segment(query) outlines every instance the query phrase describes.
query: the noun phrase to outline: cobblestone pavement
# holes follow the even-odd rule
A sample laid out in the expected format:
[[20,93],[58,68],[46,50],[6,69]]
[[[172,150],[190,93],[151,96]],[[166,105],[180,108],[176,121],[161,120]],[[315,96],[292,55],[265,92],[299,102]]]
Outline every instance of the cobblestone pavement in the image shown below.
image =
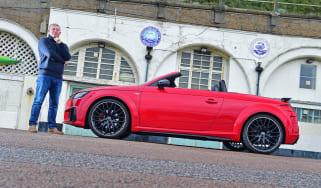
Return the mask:
[[26,131],[0,129],[0,187],[310,187],[321,187],[321,161],[313,159],[295,158],[208,149],[129,141],[64,135],[53,135],[45,133],[30,133]]

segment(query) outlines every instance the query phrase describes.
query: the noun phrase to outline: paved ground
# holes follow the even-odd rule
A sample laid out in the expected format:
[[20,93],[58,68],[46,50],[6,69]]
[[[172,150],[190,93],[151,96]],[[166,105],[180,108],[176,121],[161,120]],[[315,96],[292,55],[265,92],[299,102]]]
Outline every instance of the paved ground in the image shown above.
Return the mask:
[[30,133],[26,131],[4,129],[0,129],[0,187],[163,187],[266,187],[321,187],[321,160],[267,155],[219,150],[178,146],[140,142],[65,135],[53,135],[46,133]]

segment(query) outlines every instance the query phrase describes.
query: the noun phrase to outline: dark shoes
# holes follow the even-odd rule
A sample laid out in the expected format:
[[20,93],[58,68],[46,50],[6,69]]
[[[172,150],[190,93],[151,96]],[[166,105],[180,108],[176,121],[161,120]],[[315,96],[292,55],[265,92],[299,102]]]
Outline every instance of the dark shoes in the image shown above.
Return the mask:
[[64,133],[60,131],[56,128],[50,129],[49,127],[48,129],[48,133],[56,134],[63,135]]
[[[48,133],[56,134],[63,135],[64,133],[60,131],[56,128],[54,128],[52,129],[48,128]],[[34,125],[31,126],[30,125],[28,131],[33,133],[37,133],[38,131],[37,132],[37,127]]]
[[35,125],[31,125],[31,127],[30,125],[28,131],[33,133],[37,133],[37,127]]

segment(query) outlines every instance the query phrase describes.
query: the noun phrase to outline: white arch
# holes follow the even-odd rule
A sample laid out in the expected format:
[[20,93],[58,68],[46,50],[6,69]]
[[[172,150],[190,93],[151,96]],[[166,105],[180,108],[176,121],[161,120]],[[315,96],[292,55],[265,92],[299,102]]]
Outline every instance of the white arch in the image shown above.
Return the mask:
[[15,22],[8,20],[0,18],[0,30],[8,32],[13,34],[17,36],[26,42],[30,47],[36,57],[37,61],[38,62],[39,62],[38,47],[38,40],[36,36],[31,32],[30,31],[19,24]]
[[297,59],[307,58],[311,58],[311,57],[316,59],[321,60],[321,47],[317,46],[304,46],[302,47],[301,47],[290,49],[281,53],[277,56],[267,63],[266,67],[264,67],[264,71],[262,73],[260,86],[261,84],[260,90],[260,94],[261,92],[263,93],[265,87],[268,81],[272,75],[278,68],[284,64]]
[[[119,45],[111,41],[107,40],[103,38],[94,38],[88,39],[87,37],[87,39],[75,42],[75,43],[70,44],[70,52],[87,44],[98,42],[103,42],[107,44],[111,44],[112,47],[116,48],[125,54],[128,58],[133,66],[133,71],[136,79],[137,79],[136,83],[140,83],[140,77],[137,71],[137,66],[136,62],[135,62],[133,57],[128,53],[128,51]],[[107,46],[108,48],[108,45]]]
[[[163,65],[163,61],[164,62],[173,55],[174,55],[179,51],[186,48],[204,46],[211,48],[216,49],[220,52],[224,54],[225,56],[230,58],[230,62],[231,61],[233,60],[240,68],[243,74],[245,79],[246,79],[246,83],[249,93],[252,93],[252,89],[251,87],[249,78],[246,73],[244,66],[238,60],[235,56],[224,49],[220,47],[216,46],[212,44],[206,43],[190,43],[192,44],[188,44],[180,46],[175,47],[171,52],[166,55],[160,63],[157,68],[158,69]],[[157,75],[153,75],[154,78]],[[157,74],[157,72],[153,73],[156,74]]]

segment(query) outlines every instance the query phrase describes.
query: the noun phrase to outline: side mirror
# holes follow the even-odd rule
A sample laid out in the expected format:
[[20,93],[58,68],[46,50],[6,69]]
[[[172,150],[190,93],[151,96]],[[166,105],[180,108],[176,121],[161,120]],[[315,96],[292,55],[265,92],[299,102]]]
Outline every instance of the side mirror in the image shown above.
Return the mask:
[[170,81],[166,79],[161,79],[163,80],[159,80],[157,83],[158,88],[160,89],[164,89],[164,87],[166,87],[170,86]]

